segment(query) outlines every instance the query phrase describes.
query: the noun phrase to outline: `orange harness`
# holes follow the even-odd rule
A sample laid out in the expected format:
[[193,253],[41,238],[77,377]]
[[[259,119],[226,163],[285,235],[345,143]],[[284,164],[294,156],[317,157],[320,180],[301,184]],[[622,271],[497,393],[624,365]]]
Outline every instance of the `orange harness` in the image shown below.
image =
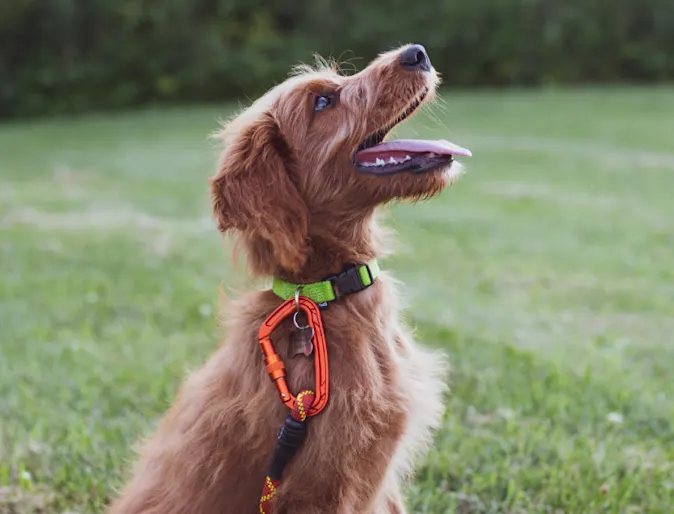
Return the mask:
[[[319,307],[315,302],[306,297],[297,296],[284,302],[265,320],[259,330],[258,341],[263,354],[267,372],[276,386],[281,401],[292,410],[279,433],[268,475],[267,475],[260,500],[259,509],[260,514],[270,514],[272,510],[271,502],[275,496],[284,469],[306,438],[306,419],[321,412],[327,404],[329,395],[328,357],[326,340]],[[275,349],[271,340],[271,334],[283,320],[292,314],[297,314],[301,310],[306,314],[309,328],[313,330],[315,385],[315,390],[303,390],[295,397],[289,390],[286,378],[286,370],[284,362]]]

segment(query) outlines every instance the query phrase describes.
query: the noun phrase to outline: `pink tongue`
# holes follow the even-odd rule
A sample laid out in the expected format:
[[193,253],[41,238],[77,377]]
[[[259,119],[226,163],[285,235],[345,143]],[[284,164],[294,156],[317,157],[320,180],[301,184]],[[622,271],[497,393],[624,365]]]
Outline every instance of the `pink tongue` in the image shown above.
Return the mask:
[[405,139],[386,142],[380,144],[360,151],[356,153],[355,157],[357,162],[369,161],[382,155],[399,154],[426,153],[433,153],[441,155],[454,155],[471,157],[472,153],[467,149],[445,140],[437,140],[433,141],[427,140]]

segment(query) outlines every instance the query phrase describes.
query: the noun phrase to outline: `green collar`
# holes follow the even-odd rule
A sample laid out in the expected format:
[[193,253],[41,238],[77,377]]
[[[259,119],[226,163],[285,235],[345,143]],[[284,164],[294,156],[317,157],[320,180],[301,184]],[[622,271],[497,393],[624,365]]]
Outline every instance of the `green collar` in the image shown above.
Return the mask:
[[299,288],[300,295],[309,298],[320,305],[325,305],[330,302],[340,299],[345,296],[361,291],[372,285],[380,273],[380,268],[375,258],[367,264],[350,267],[338,275],[333,276],[323,281],[309,284],[293,284],[277,278],[273,279],[272,291],[278,296],[285,300],[292,298]]

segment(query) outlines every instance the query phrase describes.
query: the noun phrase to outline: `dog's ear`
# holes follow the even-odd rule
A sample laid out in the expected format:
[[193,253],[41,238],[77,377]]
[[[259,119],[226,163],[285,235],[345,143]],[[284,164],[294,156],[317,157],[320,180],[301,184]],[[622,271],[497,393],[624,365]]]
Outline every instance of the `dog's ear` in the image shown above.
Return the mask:
[[307,259],[308,211],[292,177],[297,177],[292,152],[283,137],[275,120],[271,114],[265,113],[235,137],[223,153],[216,175],[211,178],[211,190],[214,214],[220,231],[225,232],[233,229],[241,231],[245,237],[254,239],[261,238],[269,244],[278,263],[287,271],[298,271]]

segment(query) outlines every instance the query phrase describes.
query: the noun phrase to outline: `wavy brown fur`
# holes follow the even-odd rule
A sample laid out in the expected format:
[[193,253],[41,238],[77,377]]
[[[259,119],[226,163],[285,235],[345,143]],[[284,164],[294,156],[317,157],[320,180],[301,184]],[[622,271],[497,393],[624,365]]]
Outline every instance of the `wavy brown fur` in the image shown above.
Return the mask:
[[[383,54],[360,73],[346,78],[329,69],[304,71],[271,90],[224,127],[219,134],[226,146],[211,184],[214,212],[221,232],[233,231],[246,254],[249,271],[258,277],[275,275],[294,281],[314,281],[340,271],[348,264],[365,262],[383,253],[380,231],[374,220],[375,207],[390,200],[427,198],[440,192],[452,175],[446,170],[380,178],[354,172],[351,158],[360,141],[398,116],[425,87],[433,92],[439,82],[435,73],[408,72],[398,66],[398,50]],[[331,396],[326,411],[309,421],[309,438],[285,473],[275,504],[275,514],[404,514],[405,510],[401,489],[412,470],[413,459],[424,452],[441,417],[446,369],[443,358],[416,345],[399,318],[395,282],[385,272],[371,288],[332,304],[323,314],[329,354]],[[251,514],[258,511],[258,500],[279,427],[288,413],[265,372],[256,339],[260,323],[281,302],[271,291],[253,291],[231,304],[226,315],[228,336],[206,365],[188,378],[156,433],[143,445],[133,476],[111,507],[110,514]],[[275,346],[287,362],[291,391],[313,386],[313,368],[309,359],[288,356],[288,323],[280,327]],[[336,94],[337,105],[319,113],[313,112],[315,94]]]

